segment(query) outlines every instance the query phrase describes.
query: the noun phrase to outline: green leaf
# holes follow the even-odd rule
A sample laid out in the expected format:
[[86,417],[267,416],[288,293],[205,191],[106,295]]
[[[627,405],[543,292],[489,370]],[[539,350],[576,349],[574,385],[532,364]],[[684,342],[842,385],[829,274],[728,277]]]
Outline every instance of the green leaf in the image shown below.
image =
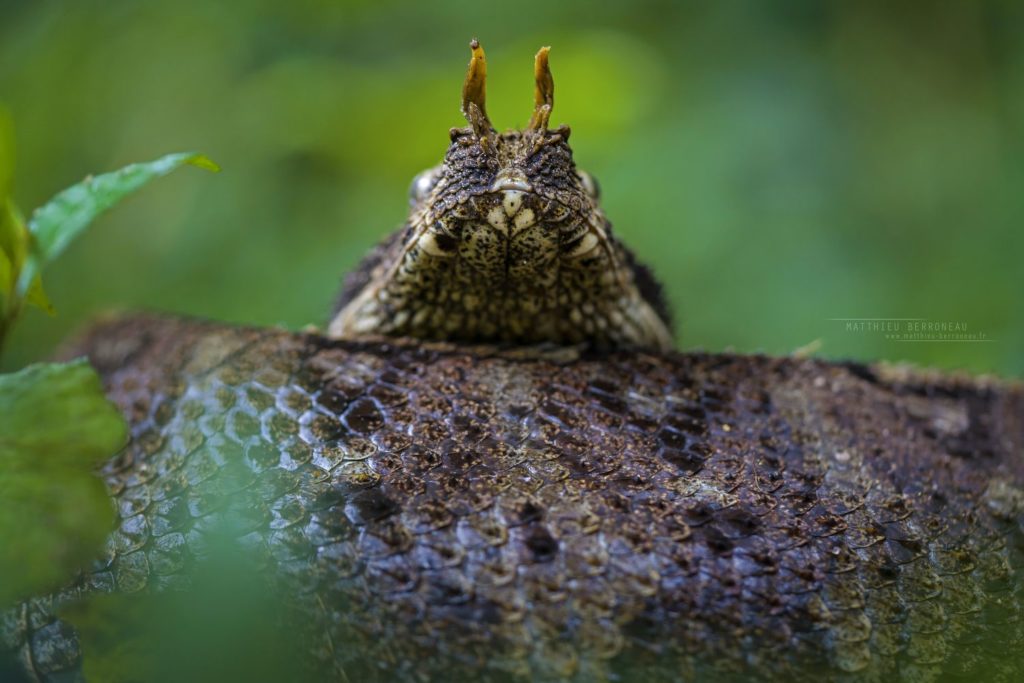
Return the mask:
[[[14,168],[14,144],[13,123],[9,113],[0,107],[0,315],[10,322],[7,316],[16,314],[21,305],[12,296],[25,261],[30,250],[31,238],[23,219],[10,197]],[[43,288],[38,272],[30,281],[25,297],[26,301],[53,315],[54,310]]]
[[25,301],[30,304],[42,310],[51,316],[55,315],[56,311],[43,288],[41,275],[37,272],[31,282],[25,296]]
[[27,255],[29,235],[19,212],[9,199],[0,199],[0,257],[3,261],[0,265],[0,294],[8,298],[14,290],[18,277]]
[[27,227],[33,238],[33,247],[18,279],[18,293],[24,296],[40,269],[59,255],[96,217],[151,181],[187,164],[215,172],[219,171],[219,166],[205,156],[192,153],[180,153],[166,156],[155,161],[130,165],[111,173],[91,177],[61,192],[34,213]]
[[212,532],[209,557],[199,558],[186,569],[187,589],[164,593],[94,594],[59,607],[58,615],[73,625],[81,640],[83,673],[86,680],[119,683],[143,681],[150,683],[245,681],[252,683],[287,680],[299,682],[324,679],[302,675],[310,670],[301,660],[306,650],[303,634],[281,620],[287,609],[286,598],[252,568],[262,566],[261,555],[241,549],[236,539]]
[[[16,278],[27,253],[27,245],[28,233],[17,209],[9,199],[0,200],[0,253],[4,256],[12,271],[10,278]],[[8,294],[13,288],[14,282],[2,281],[0,285],[0,293]]]
[[4,108],[0,106],[0,203],[4,203],[10,195],[15,163],[13,121],[9,112]]
[[98,376],[85,360],[64,364],[36,364],[12,374],[0,375],[0,539],[0,607],[33,592],[52,589],[97,555],[111,527],[113,510],[103,482],[92,471],[97,463],[114,454],[126,441],[127,427],[119,411],[104,396]]
[[0,248],[0,319],[6,315],[7,301],[11,291],[11,284],[15,279],[13,265],[4,250]]
[[[0,309],[0,313],[9,314],[8,303],[13,301],[12,294],[31,249],[31,236],[18,209],[9,199],[0,204],[0,301],[4,301],[4,306]],[[51,315],[56,313],[43,288],[40,273],[35,274],[25,295],[25,301],[36,306]]]
[[152,633],[156,619],[153,615],[164,611],[160,596],[143,595],[99,594],[80,602],[72,603],[62,607],[59,616],[75,626],[83,652],[83,672],[88,680],[101,680],[116,683],[122,681],[153,681],[160,672],[160,660],[158,652],[154,652],[154,637]]

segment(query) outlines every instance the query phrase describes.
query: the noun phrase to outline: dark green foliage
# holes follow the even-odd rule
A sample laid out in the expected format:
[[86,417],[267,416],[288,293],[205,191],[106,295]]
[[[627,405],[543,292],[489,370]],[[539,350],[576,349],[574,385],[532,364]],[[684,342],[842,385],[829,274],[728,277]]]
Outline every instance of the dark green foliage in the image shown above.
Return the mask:
[[304,664],[298,658],[297,634],[285,627],[281,619],[287,612],[287,604],[257,579],[252,567],[260,558],[241,549],[229,533],[211,539],[212,556],[189,570],[189,589],[157,594],[101,595],[67,606],[60,615],[76,628],[82,643],[83,672],[88,680],[121,683],[144,681],[155,683],[183,681],[301,681]]
[[[123,207],[89,240],[73,248],[47,285],[63,314],[54,320],[33,312],[11,343],[9,364],[37,359],[98,309],[144,307],[257,324],[324,324],[342,274],[405,217],[407,185],[415,173],[441,160],[450,126],[465,125],[458,108],[470,37],[481,39],[489,56],[488,112],[499,129],[527,123],[533,106],[532,55],[548,44],[557,95],[551,123],[572,125],[577,161],[601,180],[605,207],[617,233],[666,284],[683,347],[784,353],[820,338],[825,356],[899,360],[1015,375],[1024,374],[1024,287],[1023,118],[1024,4],[1004,0],[934,4],[926,10],[909,3],[788,1],[595,3],[524,0],[502,8],[456,0],[427,3],[244,0],[236,3],[111,1],[18,3],[0,19],[0,93],[18,119],[22,163],[16,192],[22,206],[38,202],[88,169],[111,168],[173,148],[202,148],[232,170],[215,182],[184,173]],[[829,318],[886,316],[962,321],[996,341],[983,343],[895,343],[881,334],[849,332]]]
[[92,474],[92,468],[125,444],[126,426],[118,410],[104,396],[96,373],[84,360],[72,363],[33,365],[17,373],[0,375],[0,539],[0,608],[31,593],[54,588],[74,570],[93,558],[107,534],[114,516],[104,484]]
[[[0,539],[0,610],[33,593],[53,589],[97,556],[114,518],[106,488],[92,470],[126,443],[127,427],[121,413],[106,399],[98,375],[84,359],[66,363],[32,365],[16,373],[0,374]],[[140,187],[186,163],[217,171],[216,164],[198,154],[178,154],[95,177],[66,189],[36,211],[27,224],[9,196],[14,174],[13,134],[9,114],[0,109],[0,347],[27,303],[52,312],[52,307],[42,290],[41,268],[55,259],[97,216]]]
[[219,167],[205,156],[192,153],[178,153],[147,163],[132,164],[114,172],[88,178],[62,191],[34,213],[28,227],[34,241],[34,248],[19,278],[18,286],[20,291],[26,291],[43,264],[53,260],[98,216],[155,178],[163,176],[187,163],[219,173]]

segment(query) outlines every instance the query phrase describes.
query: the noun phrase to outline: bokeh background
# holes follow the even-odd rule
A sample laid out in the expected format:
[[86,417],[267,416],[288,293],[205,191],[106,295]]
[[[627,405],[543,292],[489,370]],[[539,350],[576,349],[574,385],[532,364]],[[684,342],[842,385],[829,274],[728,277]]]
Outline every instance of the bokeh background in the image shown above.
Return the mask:
[[[17,330],[3,363],[11,367],[47,355],[59,340],[98,311],[114,308],[157,309],[254,324],[323,325],[341,276],[375,242],[404,220],[408,181],[443,155],[449,126],[462,125],[457,106],[471,37],[480,37],[489,56],[488,108],[498,128],[524,124],[532,103],[531,55],[549,43],[557,94],[553,123],[571,123],[577,161],[599,178],[616,231],[659,273],[676,308],[681,347],[786,353],[818,339],[825,356],[896,360],[1021,376],[1024,369],[1024,4],[1012,0],[988,2],[550,2],[523,0],[514,3],[274,0],[148,2],[143,0],[3,0],[0,6],[0,100],[15,116],[18,150],[17,202],[27,210],[83,176],[175,151],[202,150],[225,168],[217,177],[189,168],[154,184],[106,216],[45,275],[58,317],[30,312]],[[899,343],[877,333],[850,332],[832,318],[912,317],[959,323],[993,340],[979,343]]]

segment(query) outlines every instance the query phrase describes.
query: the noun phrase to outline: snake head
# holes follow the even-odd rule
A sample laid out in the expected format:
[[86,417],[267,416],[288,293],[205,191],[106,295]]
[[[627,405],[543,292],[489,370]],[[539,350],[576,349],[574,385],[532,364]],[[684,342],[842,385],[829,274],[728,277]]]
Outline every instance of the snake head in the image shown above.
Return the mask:
[[[602,221],[599,216],[598,185],[589,174],[576,168],[569,143],[570,129],[564,125],[549,131],[548,124],[554,101],[554,86],[548,60],[549,47],[541,48],[535,59],[535,107],[528,128],[497,133],[487,116],[485,97],[486,59],[482,48],[475,39],[471,44],[472,55],[463,88],[462,109],[469,126],[450,130],[451,142],[443,163],[416,176],[410,189],[411,210],[426,227],[422,236],[424,248],[439,256],[457,249],[463,237],[471,237],[484,230],[516,251],[515,245],[543,246],[547,255],[580,256],[600,246]],[[525,265],[529,260],[533,268],[548,269],[552,259],[517,259],[513,253],[510,266]],[[505,259],[480,259],[481,267],[504,268]]]
[[554,83],[549,64],[549,47],[541,48],[534,61],[535,88],[533,113],[526,129],[497,132],[486,111],[486,56],[476,39],[470,45],[472,53],[462,91],[462,111],[468,125],[450,130],[450,143],[442,164],[416,175],[410,189],[410,216],[404,230],[380,248],[346,284],[339,310],[328,332],[341,337],[368,334],[395,334],[434,339],[523,343],[592,343],[600,347],[636,346],[671,347],[664,302],[652,278],[612,236],[610,224],[600,208],[598,182],[575,165],[568,126],[548,127],[554,103]]

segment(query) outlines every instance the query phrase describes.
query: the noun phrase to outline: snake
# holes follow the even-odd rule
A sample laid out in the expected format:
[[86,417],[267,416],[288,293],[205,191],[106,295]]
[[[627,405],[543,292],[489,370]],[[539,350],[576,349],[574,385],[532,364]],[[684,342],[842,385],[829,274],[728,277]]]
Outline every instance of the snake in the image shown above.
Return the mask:
[[1024,387],[1014,380],[807,357],[677,351],[667,299],[653,275],[620,240],[601,208],[598,181],[574,164],[568,126],[550,126],[555,90],[546,47],[534,57],[534,111],[525,128],[498,133],[486,113],[486,56],[476,40],[461,94],[466,127],[452,128],[443,162],[413,178],[407,221],[350,272],[323,330],[293,331],[147,313],[101,319],[66,344],[62,357],[88,356],[130,426],[130,443],[98,469],[117,512],[104,552],[59,591],[23,602],[0,617],[0,645],[32,681],[84,681],[90,651],[64,609],[91,596],[168,594],[188,590],[190,572],[208,552],[214,520],[232,515],[236,533],[260,558],[251,569],[289,605],[279,616],[300,649],[302,676],[336,681],[869,681],[1022,680],[1024,659]]

